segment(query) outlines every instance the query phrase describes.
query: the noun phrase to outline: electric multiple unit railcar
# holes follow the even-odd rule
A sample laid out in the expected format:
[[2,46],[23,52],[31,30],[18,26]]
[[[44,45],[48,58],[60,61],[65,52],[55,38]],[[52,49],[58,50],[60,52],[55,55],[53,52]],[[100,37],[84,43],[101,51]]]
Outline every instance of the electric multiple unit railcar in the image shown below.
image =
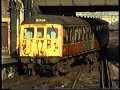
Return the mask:
[[[36,16],[26,19],[21,25],[19,41],[19,54],[22,62],[28,67],[32,66],[32,69],[35,70],[37,65],[39,68],[37,66],[37,69],[40,69],[41,71],[50,69],[51,70],[56,74],[58,74],[60,72],[67,72],[73,62],[74,63],[77,59],[82,60],[79,58],[87,58],[91,60],[95,59],[97,56],[98,55],[97,52],[101,47],[106,46],[107,46],[109,40],[108,39],[108,30],[105,25],[95,23],[94,28],[93,27],[90,22],[90,21],[91,20],[86,20],[81,18],[69,16],[65,16],[47,15],[38,15],[40,16]],[[105,32],[106,36],[101,34]],[[97,41],[99,40],[103,41],[101,42]],[[105,24],[107,25],[107,23],[102,23]],[[93,21],[91,21],[91,22],[95,22]],[[98,37],[95,36],[100,36]]]

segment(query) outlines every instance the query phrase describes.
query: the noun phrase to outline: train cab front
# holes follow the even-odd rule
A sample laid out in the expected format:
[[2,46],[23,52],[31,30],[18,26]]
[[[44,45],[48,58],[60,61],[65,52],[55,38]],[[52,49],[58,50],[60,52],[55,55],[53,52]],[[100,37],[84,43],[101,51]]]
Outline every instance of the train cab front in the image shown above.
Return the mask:
[[[20,56],[22,57],[37,58],[41,59],[39,58],[45,58],[43,59],[48,58],[51,63],[53,58],[58,58],[62,57],[62,41],[63,43],[62,39],[63,35],[62,26],[58,24],[27,24],[21,26],[20,39]],[[54,60],[53,61],[54,63]]]

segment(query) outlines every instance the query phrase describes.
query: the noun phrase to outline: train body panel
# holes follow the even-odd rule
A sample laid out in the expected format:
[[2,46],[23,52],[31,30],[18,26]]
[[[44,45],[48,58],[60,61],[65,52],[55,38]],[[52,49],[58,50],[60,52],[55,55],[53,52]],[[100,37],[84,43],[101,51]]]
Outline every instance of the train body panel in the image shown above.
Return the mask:
[[[93,31],[93,27],[84,19],[79,18],[70,16],[65,16],[45,15],[38,15],[40,16],[32,17],[25,20],[27,21],[23,21],[22,25],[21,26],[20,35],[19,54],[20,52],[21,61],[29,63],[28,64],[32,62],[28,62],[26,61],[31,61],[34,63],[35,61],[35,66],[40,65],[40,68],[38,69],[45,69],[45,67],[50,66],[46,69],[51,69],[55,71],[56,72],[57,71],[64,72],[67,67],[72,65],[73,62],[77,62],[75,58],[83,58],[82,60],[86,58],[89,59],[87,58],[91,59],[92,58],[88,56],[90,55],[95,56],[94,53],[101,48],[101,45],[98,40],[101,40],[95,37],[98,35],[99,31],[98,32],[95,27]],[[102,36],[102,43],[104,44],[106,40]],[[95,29],[97,33],[96,35],[95,31]]]
[[99,50],[100,48],[99,49],[99,44],[98,44],[97,40],[93,41],[81,42],[70,44],[64,44],[63,47],[63,57],[76,54],[79,53],[90,51],[95,50]]
[[21,26],[20,44],[21,42],[20,47],[20,56],[24,56],[27,57],[25,56],[34,57],[39,57],[43,56],[43,57],[47,56],[45,57],[52,56],[57,56],[61,57],[62,55],[62,29],[61,25],[56,24],[52,24],[40,25],[42,24],[38,25],[40,24],[35,25],[37,24],[25,25],[27,24]]
[[[91,27],[89,23],[88,23],[84,20],[79,18],[67,16],[68,17],[60,16],[54,16],[54,15],[50,17],[50,15],[41,15],[38,17],[36,17],[29,19],[32,22],[28,22],[28,20],[24,21],[21,26],[20,39],[20,56],[23,57],[32,57],[36,58],[49,57],[60,57],[62,58],[67,56],[72,55],[79,53],[90,51],[95,49],[99,49],[99,44],[95,37]],[[51,17],[54,19],[53,21],[51,18]],[[75,21],[76,19],[76,23]]]

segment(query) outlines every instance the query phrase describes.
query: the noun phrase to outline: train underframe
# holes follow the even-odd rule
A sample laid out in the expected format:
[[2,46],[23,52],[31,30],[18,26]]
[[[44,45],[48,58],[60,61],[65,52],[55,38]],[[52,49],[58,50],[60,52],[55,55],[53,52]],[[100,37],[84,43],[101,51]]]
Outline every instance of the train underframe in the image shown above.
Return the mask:
[[54,75],[67,74],[74,65],[74,64],[78,64],[78,62],[80,66],[80,64],[84,64],[89,65],[94,64],[95,61],[97,61],[97,59],[99,56],[99,50],[97,51],[87,52],[85,53],[68,56],[61,58],[57,57],[45,58],[47,57],[41,58],[31,58],[29,57],[25,58],[21,58],[17,61],[19,62],[12,65],[8,65],[7,63],[7,66],[2,67],[2,80],[7,80],[5,79],[13,78],[18,75],[24,74],[33,75],[39,74],[39,75],[45,72],[48,72]]
[[64,74],[68,73],[70,69],[74,66],[75,62],[77,65],[77,63],[81,64],[79,63],[86,64],[90,64],[90,65],[94,63],[94,61],[96,61],[99,56],[99,52],[97,51],[91,51],[93,52],[88,52],[83,54],[79,54],[68,56],[62,58],[56,57],[49,57],[45,58],[47,57],[39,58],[21,58],[21,62],[23,63],[23,68],[24,72],[28,74],[29,75],[34,75],[38,73],[42,73],[50,71],[53,75],[59,75],[61,74],[59,73]]

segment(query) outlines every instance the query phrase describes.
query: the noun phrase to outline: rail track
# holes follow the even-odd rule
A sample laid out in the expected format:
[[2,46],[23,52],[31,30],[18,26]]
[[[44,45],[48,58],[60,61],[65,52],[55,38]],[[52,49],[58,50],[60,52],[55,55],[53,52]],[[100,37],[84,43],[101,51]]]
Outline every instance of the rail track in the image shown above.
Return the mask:
[[[65,88],[70,88],[74,89],[79,82],[80,78],[81,80],[83,76],[81,75],[88,71],[89,73],[89,70],[87,68],[91,66],[83,65],[80,66],[78,65],[79,68],[76,69],[76,65],[74,69],[73,67],[68,74],[66,75],[60,76],[50,76],[50,77],[46,75],[47,76],[43,75],[42,76],[38,75],[33,76],[23,75],[19,75],[13,78],[7,79],[9,80],[4,80],[3,83],[3,87],[8,88],[16,88],[14,89],[21,88],[26,88],[24,87],[29,88],[58,88],[56,89]],[[104,88],[110,88],[112,87],[112,83],[110,78],[110,74],[108,66],[108,62],[106,60],[102,60],[100,61],[100,65],[101,81],[101,87]],[[64,84],[60,84],[65,78],[69,79],[69,81],[67,85],[63,83]],[[71,70],[73,72],[77,72],[73,75],[71,76],[73,77],[69,76],[70,77],[67,76],[69,74],[71,73]],[[104,68],[107,67],[106,69]],[[96,64],[95,66],[97,66]],[[87,86],[86,84],[85,86]]]
[[80,74],[81,74],[83,70],[83,65],[82,67],[77,74],[77,75],[71,88],[73,89],[75,86],[77,82],[79,76],[80,79]]
[[[24,87],[33,88],[64,88],[70,86],[68,87],[71,88],[75,88],[77,81],[81,76],[82,72],[83,73],[82,71],[84,70],[84,66],[77,66],[76,68],[76,66],[70,70],[72,71],[70,72],[66,75],[59,76],[49,76],[51,77],[46,76],[42,76],[42,77],[39,75],[31,76],[25,75],[21,75],[16,77],[3,82],[3,87],[8,88],[16,88],[14,89],[21,88],[26,88]],[[62,79],[67,79],[65,78],[69,79],[70,83],[68,82],[67,81],[68,85],[67,83],[68,86],[66,86],[66,84],[65,83],[61,84],[60,83],[64,80]],[[71,74],[74,73],[74,76],[73,77],[69,76],[67,76],[69,73],[69,75]]]
[[108,65],[108,61],[106,59],[102,59],[101,61],[100,59],[100,68],[101,82],[101,88],[105,89],[106,88],[110,88],[108,89],[112,88],[112,82],[110,74],[109,66]]

